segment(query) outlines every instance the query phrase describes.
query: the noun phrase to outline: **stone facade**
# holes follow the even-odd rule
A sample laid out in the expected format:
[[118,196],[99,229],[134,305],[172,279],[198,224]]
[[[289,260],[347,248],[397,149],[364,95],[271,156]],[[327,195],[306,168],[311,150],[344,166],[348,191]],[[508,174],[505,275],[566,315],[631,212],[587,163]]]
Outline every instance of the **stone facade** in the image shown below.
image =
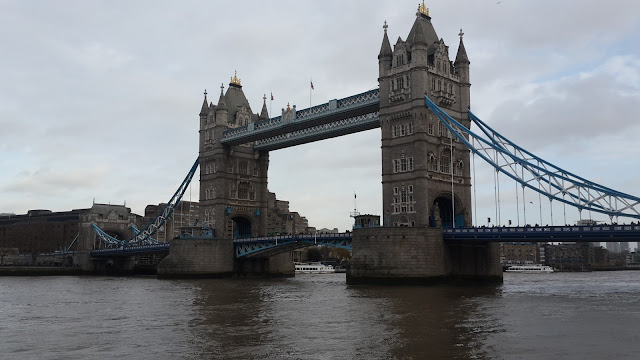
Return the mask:
[[173,239],[170,243],[171,249],[169,255],[162,260],[158,266],[158,278],[222,277],[228,277],[233,274],[234,266],[234,261],[233,244],[231,241],[206,239]]
[[538,243],[524,242],[509,242],[505,243],[501,243],[501,261],[504,265],[519,264],[527,264],[540,263],[541,261]]
[[267,230],[265,217],[268,199],[267,176],[269,159],[266,151],[254,151],[251,143],[237,146],[224,146],[220,141],[225,130],[231,129],[250,124],[259,120],[268,119],[265,102],[261,114],[253,114],[238,79],[234,76],[225,94],[222,86],[218,104],[208,103],[206,93],[200,114],[199,148],[200,170],[200,219],[214,230],[214,235],[218,238],[231,239],[235,237],[265,236]]
[[[181,227],[189,226],[201,224],[200,215],[200,207],[198,202],[188,201],[180,201],[176,206],[170,217],[166,221],[164,225],[157,230],[153,237],[160,242],[168,242],[181,234]],[[157,205],[147,205],[145,208],[145,214],[142,222],[143,226],[152,222],[162,211],[167,204],[165,203],[161,203]]]
[[347,273],[347,283],[352,284],[422,285],[461,281],[468,281],[502,283],[502,271],[498,244],[490,243],[466,243],[444,244],[442,230],[438,228],[419,227],[387,227],[385,228],[358,228],[353,230],[353,254],[350,267]]
[[[427,11],[419,11],[406,41],[399,38],[392,50],[387,34],[387,26],[385,22],[382,46],[378,57],[379,61],[380,116],[382,144],[383,225],[388,226],[453,226],[452,215],[455,211],[455,227],[471,226],[471,203],[470,152],[463,143],[452,139],[451,134],[425,105],[425,94],[459,122],[468,127],[470,123],[467,113],[470,103],[469,62],[460,33],[460,43],[455,61],[449,60],[449,48],[436,34]],[[452,205],[452,186],[455,200]]]
[[47,210],[30,210],[27,214],[4,216],[0,217],[0,248],[17,248],[20,253],[35,253],[56,251],[69,246],[77,235],[78,239],[71,250],[88,251],[104,246],[97,238],[90,226],[93,222],[110,235],[122,239],[130,238],[132,234],[130,227],[132,224],[140,227],[142,217],[132,213],[130,208],[122,205],[100,204],[94,203],[91,208],[79,209],[61,212],[54,212]]

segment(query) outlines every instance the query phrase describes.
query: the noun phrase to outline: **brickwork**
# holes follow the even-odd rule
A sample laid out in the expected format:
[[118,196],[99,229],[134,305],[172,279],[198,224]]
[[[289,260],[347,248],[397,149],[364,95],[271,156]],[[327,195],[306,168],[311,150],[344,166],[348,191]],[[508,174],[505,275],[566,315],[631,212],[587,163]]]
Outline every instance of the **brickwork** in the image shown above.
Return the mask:
[[432,282],[447,275],[444,260],[444,246],[442,238],[442,230],[434,228],[408,228],[366,228],[354,229],[351,266],[347,274],[347,283],[396,283],[400,284],[410,282]]
[[267,275],[271,277],[291,277],[295,275],[295,267],[289,253],[285,253],[266,258],[252,258],[236,261],[236,268],[235,273],[239,276],[247,276],[258,275],[262,276]]
[[385,227],[387,228],[369,228],[353,229],[353,252],[350,268],[347,273],[347,282],[351,284],[373,283],[394,285],[407,284],[429,284],[462,280],[500,283],[502,279],[499,245],[490,243],[483,244],[475,243],[444,244],[441,229],[436,228]]
[[495,283],[501,283],[503,278],[503,272],[500,260],[500,247],[498,243],[458,242],[445,244],[445,267],[452,281],[464,280]]
[[383,226],[452,226],[455,212],[455,226],[471,225],[471,196],[470,153],[464,144],[456,140],[451,141],[451,135],[424,103],[425,94],[465,126],[469,126],[467,111],[470,105],[469,61],[461,38],[455,62],[449,59],[449,47],[437,36],[428,14],[419,13],[405,42],[400,37],[392,49],[387,34],[386,24],[379,60],[380,115],[382,150]]
[[255,151],[252,144],[245,144],[231,147],[220,144],[224,131],[253,123],[268,116],[265,111],[260,115],[253,113],[238,81],[231,81],[226,93],[222,91],[217,105],[207,102],[206,94],[200,114],[199,156],[200,160],[200,219],[214,230],[214,235],[219,238],[231,239],[235,236],[265,236],[267,231],[266,218],[268,197],[267,180],[269,157],[267,151]]
[[162,260],[158,266],[158,278],[164,278],[212,277],[226,277],[232,275],[234,268],[234,263],[233,244],[231,240],[173,239],[170,243],[171,249],[170,254]]

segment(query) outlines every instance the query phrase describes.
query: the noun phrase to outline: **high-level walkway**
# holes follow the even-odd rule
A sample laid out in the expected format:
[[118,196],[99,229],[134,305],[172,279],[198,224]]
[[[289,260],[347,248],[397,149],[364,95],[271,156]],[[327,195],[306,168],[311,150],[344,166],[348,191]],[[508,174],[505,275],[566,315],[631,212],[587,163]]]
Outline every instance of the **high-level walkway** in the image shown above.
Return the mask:
[[294,107],[290,116],[280,116],[225,131],[221,143],[228,145],[237,145],[255,141],[254,149],[270,151],[316,141],[363,131],[380,127],[379,118],[379,89],[374,89],[366,92],[341,99],[335,99],[320,105],[297,111]]

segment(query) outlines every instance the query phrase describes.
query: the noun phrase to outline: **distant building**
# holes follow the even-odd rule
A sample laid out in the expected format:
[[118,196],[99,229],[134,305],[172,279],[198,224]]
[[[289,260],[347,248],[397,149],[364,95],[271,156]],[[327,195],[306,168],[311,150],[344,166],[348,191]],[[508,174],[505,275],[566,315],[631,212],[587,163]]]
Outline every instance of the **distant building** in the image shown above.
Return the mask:
[[626,265],[630,267],[640,267],[640,252],[633,252],[626,254]]
[[315,232],[315,228],[309,227],[308,220],[297,212],[290,211],[288,201],[278,200],[275,193],[269,192],[268,194],[267,209],[267,219],[266,223],[267,229],[267,235],[282,234],[310,234]]
[[[0,216],[0,248],[16,248],[20,254],[27,253],[35,254],[43,252],[53,252],[69,246],[80,232],[81,224],[94,223],[102,228],[101,224],[108,223],[114,225],[105,232],[119,239],[125,239],[131,236],[130,225],[140,226],[141,216],[131,213],[131,209],[121,205],[100,204],[94,203],[90,209],[75,209],[70,211],[54,212],[42,209],[30,210],[26,214],[5,216]],[[93,247],[100,246],[99,241],[96,237]],[[92,243],[85,246],[92,247]]]
[[321,228],[323,229],[318,229],[317,232],[319,234],[336,234],[340,232],[338,229],[338,228],[329,229],[327,228]]
[[565,243],[558,245],[548,244],[544,245],[546,258],[544,263],[559,270],[572,271],[580,271],[606,267],[611,266],[611,260],[609,251],[599,246],[597,247],[592,246],[591,243]]
[[539,252],[537,243],[525,242],[506,242],[501,244],[501,251],[502,253],[501,257],[504,265],[519,264],[531,264],[539,262]]
[[617,253],[617,254],[629,252],[629,242],[608,242],[606,246],[608,250],[612,253]]
[[[166,242],[180,235],[181,233],[180,227],[202,224],[203,226],[204,222],[199,217],[200,211],[199,202],[181,201],[176,206],[172,214],[165,223],[152,237],[161,242]],[[163,210],[168,205],[165,203],[161,203],[157,205],[147,205],[145,209],[145,214],[142,223],[146,226],[152,222]]]

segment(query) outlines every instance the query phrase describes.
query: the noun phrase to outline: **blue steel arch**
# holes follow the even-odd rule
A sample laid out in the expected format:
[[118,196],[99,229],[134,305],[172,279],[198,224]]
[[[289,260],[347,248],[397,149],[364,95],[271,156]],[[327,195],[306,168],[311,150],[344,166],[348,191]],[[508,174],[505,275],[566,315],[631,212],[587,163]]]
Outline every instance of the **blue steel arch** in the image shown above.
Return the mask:
[[[608,188],[573,174],[525,150],[498,133],[483,122],[469,110],[469,119],[480,128],[486,138],[477,134],[458,122],[435,104],[425,94],[425,103],[429,108],[457,139],[463,143],[475,154],[479,156],[496,170],[506,175],[521,185],[537,192],[549,198],[575,207],[581,210],[590,210],[611,216],[622,216],[640,219],[640,198]],[[480,146],[474,145],[477,140]],[[472,140],[473,144],[468,139]]]

